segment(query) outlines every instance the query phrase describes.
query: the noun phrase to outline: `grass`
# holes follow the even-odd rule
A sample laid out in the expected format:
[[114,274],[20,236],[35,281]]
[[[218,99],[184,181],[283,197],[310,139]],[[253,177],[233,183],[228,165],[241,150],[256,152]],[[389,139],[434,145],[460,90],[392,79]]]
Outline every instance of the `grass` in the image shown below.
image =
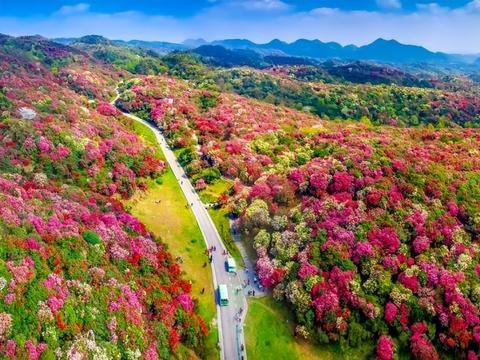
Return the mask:
[[357,349],[354,348],[346,350],[340,348],[339,344],[325,345],[319,345],[317,346],[294,337],[294,320],[290,311],[282,304],[269,296],[256,299],[250,298],[248,312],[245,327],[245,336],[247,355],[248,359],[279,360],[311,360],[316,359],[323,360],[344,359],[346,360],[367,359],[372,357],[372,348],[367,344]]
[[238,267],[243,267],[244,263],[241,255],[235,243],[230,231],[229,214],[228,210],[225,208],[209,208],[208,211],[222,240],[226,247],[230,255],[234,258],[236,262]]
[[215,203],[219,201],[219,197],[224,194],[228,194],[232,186],[232,182],[223,178],[221,178],[216,180],[213,184],[207,184],[206,188],[199,192],[200,197],[203,203],[207,204],[211,203]]
[[[171,169],[167,168],[166,172],[161,177],[161,185],[154,180],[149,181],[147,192],[139,193],[129,200],[125,202],[125,206],[138,218],[145,224],[147,228],[162,240],[175,257],[179,256],[183,258],[182,268],[185,273],[185,277],[192,282],[192,296],[198,299],[198,312],[205,320],[207,324],[211,324],[216,315],[216,307],[213,296],[214,292],[210,267],[204,265],[207,259],[205,253],[206,246],[200,230],[191,209],[186,207],[187,202]],[[146,126],[134,121],[129,127],[142,137],[149,144],[156,147],[159,157],[164,158],[153,132]],[[218,339],[218,331],[217,327],[212,327],[205,343],[205,351],[201,358],[219,358],[219,352],[217,347]],[[201,295],[201,289],[205,287],[205,292]]]

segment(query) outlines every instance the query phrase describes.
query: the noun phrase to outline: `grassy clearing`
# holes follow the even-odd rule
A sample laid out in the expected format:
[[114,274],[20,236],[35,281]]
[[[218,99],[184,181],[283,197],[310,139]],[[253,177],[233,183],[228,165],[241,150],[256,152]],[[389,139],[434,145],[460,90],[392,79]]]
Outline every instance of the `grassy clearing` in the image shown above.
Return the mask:
[[235,260],[238,266],[245,266],[241,255],[235,243],[230,231],[229,214],[228,210],[224,208],[217,208],[219,209],[210,208],[208,211],[216,227],[219,234],[229,253]]
[[207,204],[211,203],[215,203],[219,201],[219,197],[224,194],[228,194],[230,190],[233,185],[231,181],[221,178],[217,180],[212,184],[207,184],[206,188],[200,191],[199,195],[203,203]]
[[[236,261],[239,266],[244,266],[244,262],[231,234],[229,219],[229,210],[223,207],[221,208],[213,208],[207,209],[210,215],[224,244],[229,252]],[[212,203],[216,203],[219,201],[219,197],[224,194],[228,194],[232,186],[232,182],[222,178],[217,180],[212,184],[208,184],[206,188],[198,193],[203,203],[207,204]]]
[[156,148],[156,156],[160,159],[165,161],[165,157],[160,147],[158,146],[155,134],[153,132],[149,127],[139,122],[133,120],[129,118],[124,117],[123,119],[124,123],[128,128],[132,130],[144,140],[148,144]]
[[269,297],[254,299],[249,299],[249,305],[245,328],[245,337],[247,353],[249,359],[278,360],[311,360],[315,359],[326,360],[340,359],[349,360],[365,359],[372,358],[372,348],[367,344],[357,349],[342,350],[338,344],[318,346],[309,343],[298,339],[293,336],[294,330],[294,325],[293,316],[283,303],[276,302],[273,298]]
[[[161,178],[161,185],[154,181],[149,181],[147,191],[136,195],[131,199],[125,202],[126,207],[145,224],[147,228],[160,238],[166,245],[175,257],[179,256],[183,258],[182,268],[185,273],[186,278],[192,282],[192,296],[198,300],[198,307],[200,315],[204,318],[207,324],[211,324],[216,314],[216,310],[213,293],[212,276],[209,265],[204,267],[207,258],[204,253],[206,246],[195,218],[190,208],[185,207],[187,203],[182,191],[178,184],[172,171],[168,168]],[[161,158],[165,158],[157,143],[153,133],[147,126],[133,121],[130,127],[148,143],[156,147]],[[206,342],[205,354],[201,357],[211,359],[218,358],[219,354],[217,347],[218,339],[218,331],[216,327],[212,327]],[[205,292],[201,294],[203,287]]]
[[312,359],[333,360],[335,357],[329,352],[323,351],[309,344],[296,340],[293,335],[293,320],[287,309],[281,304],[277,302],[270,297],[255,299],[249,299],[249,305],[245,328],[245,337],[247,353],[249,359],[257,359],[261,353],[261,359],[268,360],[294,360],[298,359],[307,360]]

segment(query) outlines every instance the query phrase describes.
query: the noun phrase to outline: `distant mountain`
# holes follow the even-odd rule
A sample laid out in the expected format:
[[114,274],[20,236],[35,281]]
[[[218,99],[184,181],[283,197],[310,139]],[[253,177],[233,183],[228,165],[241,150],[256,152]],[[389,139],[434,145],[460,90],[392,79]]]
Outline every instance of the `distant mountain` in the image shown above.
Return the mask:
[[56,38],[52,40],[58,43],[66,45],[78,44],[95,45],[113,45],[130,46],[139,47],[147,49],[153,50],[161,54],[164,54],[172,51],[181,50],[187,50],[192,48],[192,47],[181,44],[159,41],[154,41],[132,40],[128,41],[122,40],[110,40],[102,36],[94,35],[88,35],[83,37],[77,38]]
[[185,40],[182,44],[184,47],[191,48],[195,48],[200,47],[200,46],[209,44],[207,41],[201,38],[197,39],[189,39]]
[[217,45],[203,45],[191,51],[208,59],[209,59],[212,64],[225,67],[240,66],[261,67],[263,64],[263,59],[258,53],[252,50],[238,49],[233,50]]
[[[116,44],[141,47],[153,50],[160,54],[164,54],[173,51],[183,51],[196,49],[206,46],[220,46],[229,50],[245,50],[254,51],[264,57],[271,56],[306,58],[325,60],[329,59],[348,60],[369,60],[386,63],[407,64],[420,63],[443,64],[473,64],[474,56],[457,55],[431,51],[421,46],[403,44],[395,40],[378,39],[370,44],[358,47],[354,45],[343,46],[335,42],[324,42],[317,40],[300,39],[290,43],[276,39],[264,44],[258,44],[246,39],[228,39],[209,42],[203,39],[189,39],[180,44],[168,42],[133,40],[128,41],[118,40],[111,41]],[[107,43],[111,40],[95,35],[89,35],[78,39],[72,38],[65,38],[53,39],[57,42],[64,44],[71,44],[77,42],[89,44],[96,44]],[[219,55],[220,49],[204,48],[199,52],[212,51]],[[238,61],[242,63],[246,54],[238,53],[242,58]],[[232,55],[225,51],[221,57],[228,57]],[[227,61],[234,64],[234,58]],[[246,57],[253,57],[251,53]],[[277,59],[282,61],[286,59]]]
[[251,41],[246,39],[229,39],[225,40],[214,41],[210,44],[213,45],[219,45],[227,48],[240,49],[251,49],[256,48],[259,46],[258,45]]
[[98,35],[89,35],[76,39],[71,43],[74,44],[78,44],[97,45],[111,45],[112,41],[102,36]]
[[442,53],[434,53],[420,46],[408,45],[402,44],[395,40],[390,40],[378,39],[371,44],[363,46],[352,52],[353,58],[357,59],[407,63],[418,62],[444,62],[449,60],[449,55]]
[[204,61],[216,66],[228,67],[243,66],[247,66],[257,68],[271,67],[273,65],[312,65],[316,62],[306,57],[299,57],[287,55],[278,55],[274,54],[268,55],[263,55],[262,53],[255,50],[247,49],[231,49],[218,45],[205,45],[190,51],[203,57]]
[[226,40],[216,41],[214,43],[232,49],[236,48],[257,50],[264,49],[280,51],[286,55],[295,56],[316,58],[317,59],[328,59],[335,58],[349,60],[372,60],[386,62],[402,63],[423,62],[445,62],[451,60],[448,54],[432,52],[420,46],[406,45],[402,44],[395,40],[389,40],[379,39],[370,44],[360,47],[353,45],[343,46],[335,42],[330,42],[326,43],[319,40],[314,40],[300,39],[292,43],[287,43],[277,39],[265,44],[256,44],[247,40],[239,39],[230,39]]

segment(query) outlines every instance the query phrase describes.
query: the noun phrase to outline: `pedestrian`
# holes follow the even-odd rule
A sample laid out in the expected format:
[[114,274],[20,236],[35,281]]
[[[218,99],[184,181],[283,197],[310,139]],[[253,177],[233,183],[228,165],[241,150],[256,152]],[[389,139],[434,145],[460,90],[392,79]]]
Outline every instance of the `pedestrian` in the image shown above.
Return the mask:
[[202,287],[201,294],[204,294],[205,292],[205,288],[203,288]]
[[209,262],[212,263],[213,259],[213,256],[210,256],[209,258]]
[[255,290],[251,290],[253,291],[253,296],[255,296]]
[[250,279],[247,280],[247,285],[250,285]]

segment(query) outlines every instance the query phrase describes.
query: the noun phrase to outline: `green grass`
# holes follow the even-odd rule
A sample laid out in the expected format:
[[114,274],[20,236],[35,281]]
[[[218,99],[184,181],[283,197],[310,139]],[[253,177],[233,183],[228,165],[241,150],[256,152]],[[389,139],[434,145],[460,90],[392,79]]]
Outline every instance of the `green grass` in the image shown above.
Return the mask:
[[241,255],[235,243],[230,231],[229,214],[228,210],[225,208],[217,208],[219,209],[210,208],[208,211],[222,240],[226,247],[229,253],[235,260],[238,266],[245,266]]
[[207,184],[206,188],[200,191],[199,194],[202,202],[206,204],[211,203],[215,203],[219,201],[219,197],[224,194],[228,194],[230,190],[233,185],[231,181],[221,178],[217,180],[212,184]]
[[[207,324],[211,324],[216,314],[216,308],[213,294],[212,275],[209,265],[204,267],[207,259],[205,252],[206,246],[196,220],[190,208],[186,207],[187,202],[171,169],[167,168],[166,172],[161,177],[161,185],[154,180],[148,181],[148,190],[137,194],[131,199],[125,202],[126,208],[146,225],[147,229],[151,231],[165,243],[169,250],[175,257],[179,256],[183,257],[182,269],[185,273],[185,277],[192,282],[192,296],[198,300],[198,312],[205,320]],[[205,353],[201,354],[202,358],[213,359],[220,357],[217,346],[218,340],[218,329],[211,326],[211,330],[206,340],[205,347]],[[137,122],[128,125],[151,145],[156,147],[160,158],[164,157],[153,133],[147,126]],[[205,287],[205,292],[201,295],[201,289]]]
[[247,355],[248,359],[277,360],[306,360],[315,359],[324,360],[343,359],[348,360],[367,359],[372,357],[372,348],[368,344],[357,349],[342,350],[338,344],[326,345],[314,345],[294,337],[294,320],[290,311],[281,303],[277,302],[269,296],[263,298],[255,299],[250,298],[248,312],[245,327],[245,336]]

